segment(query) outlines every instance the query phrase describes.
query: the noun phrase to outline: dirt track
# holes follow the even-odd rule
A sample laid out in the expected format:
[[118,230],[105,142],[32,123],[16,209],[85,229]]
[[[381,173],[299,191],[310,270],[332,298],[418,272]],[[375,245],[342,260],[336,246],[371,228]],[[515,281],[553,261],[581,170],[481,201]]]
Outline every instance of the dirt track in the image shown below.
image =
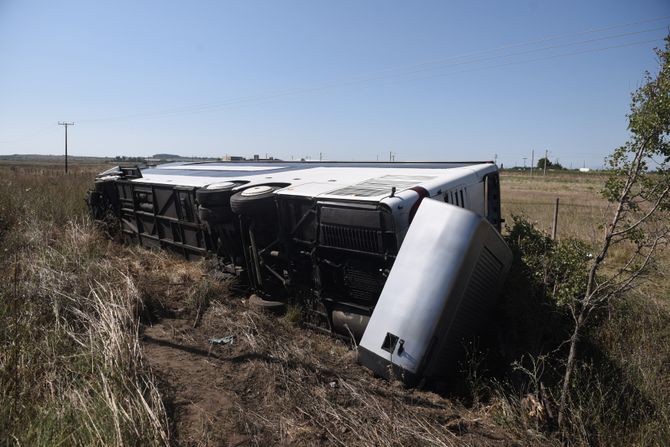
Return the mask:
[[[196,328],[192,318],[165,318],[145,327],[142,339],[145,357],[159,379],[173,424],[176,445],[310,445],[513,445],[512,439],[490,423],[474,417],[469,410],[434,393],[407,389],[374,377],[355,363],[355,352],[338,340],[296,326],[275,316],[261,314],[249,309],[242,299],[236,298],[212,304]],[[211,345],[207,339],[234,335],[233,345]]]
[[167,319],[146,329],[143,338],[145,356],[149,359],[154,370],[158,372],[170,399],[172,417],[175,422],[175,433],[181,444],[219,443],[225,439],[229,445],[238,445],[245,442],[248,438],[232,436],[224,430],[225,438],[221,437],[221,428],[234,417],[236,396],[235,385],[240,383],[224,370],[225,361],[220,358],[219,354],[191,346],[183,337],[192,329],[192,322],[178,319]]

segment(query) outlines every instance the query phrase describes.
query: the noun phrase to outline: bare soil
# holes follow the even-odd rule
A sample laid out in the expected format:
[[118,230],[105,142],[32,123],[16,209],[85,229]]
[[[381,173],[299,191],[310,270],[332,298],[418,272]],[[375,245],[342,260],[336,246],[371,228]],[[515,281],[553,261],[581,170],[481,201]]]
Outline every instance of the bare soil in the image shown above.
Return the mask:
[[[373,376],[355,362],[355,350],[340,340],[299,326],[282,318],[251,309],[244,298],[229,292],[212,302],[196,326],[193,318],[176,298],[162,304],[162,317],[144,327],[142,341],[144,354],[157,378],[171,417],[175,445],[238,446],[261,445],[515,445],[513,438],[482,417],[481,409],[476,414],[463,406],[432,392],[409,389]],[[210,344],[208,339],[233,335],[233,344]]]

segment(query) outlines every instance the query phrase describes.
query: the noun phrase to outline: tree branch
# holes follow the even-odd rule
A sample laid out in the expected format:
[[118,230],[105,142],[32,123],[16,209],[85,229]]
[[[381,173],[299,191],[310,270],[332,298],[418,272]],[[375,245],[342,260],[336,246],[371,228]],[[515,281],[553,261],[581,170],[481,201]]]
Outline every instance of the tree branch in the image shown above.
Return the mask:
[[654,213],[659,207],[664,198],[667,196],[670,191],[670,186],[667,186],[661,193],[661,194],[657,199],[650,210],[642,217],[634,223],[630,225],[626,228],[612,233],[613,238],[614,237],[626,234],[636,228],[654,214]]
[[614,289],[599,297],[594,300],[595,305],[597,305],[608,300],[612,297],[621,293],[629,287],[635,279],[644,273],[649,263],[661,240],[668,236],[669,231],[665,231],[664,233],[659,235],[654,238],[654,242],[650,245],[648,253],[647,253],[641,266],[632,272],[630,276],[616,285]]

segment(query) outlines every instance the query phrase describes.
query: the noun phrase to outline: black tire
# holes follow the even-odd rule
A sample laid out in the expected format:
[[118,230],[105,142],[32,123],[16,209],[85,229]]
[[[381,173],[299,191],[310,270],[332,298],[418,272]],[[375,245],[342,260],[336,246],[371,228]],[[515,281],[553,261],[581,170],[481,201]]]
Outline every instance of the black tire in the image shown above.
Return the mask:
[[201,222],[204,222],[210,225],[214,225],[221,224],[225,223],[231,219],[232,215],[229,206],[218,206],[206,207],[200,206],[198,209],[198,216]]
[[233,213],[248,216],[261,216],[276,213],[274,192],[281,187],[276,186],[262,185],[258,186],[268,186],[269,190],[263,193],[251,196],[247,196],[243,195],[246,190],[234,194],[230,199],[230,207]]
[[202,206],[209,208],[224,206],[228,206],[231,194],[233,194],[232,189],[239,185],[232,185],[224,189],[212,189],[210,190],[203,188],[196,190],[196,201]]

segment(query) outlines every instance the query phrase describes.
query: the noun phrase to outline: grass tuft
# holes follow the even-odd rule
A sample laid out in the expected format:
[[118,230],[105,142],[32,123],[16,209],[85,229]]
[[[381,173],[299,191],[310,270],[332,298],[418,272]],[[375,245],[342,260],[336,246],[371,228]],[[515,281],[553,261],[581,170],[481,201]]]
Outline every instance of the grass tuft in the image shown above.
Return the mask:
[[[142,307],[141,296],[124,260],[108,250],[109,246],[85,215],[81,193],[84,180],[90,181],[90,174],[76,173],[70,176],[21,175],[11,172],[2,179],[4,193],[0,195],[0,218],[7,226],[0,243],[0,248],[6,255],[0,259],[0,273],[4,279],[0,284],[0,402],[0,432],[11,445],[167,445],[170,440],[165,409],[151,373],[144,363],[139,342],[138,309]],[[75,187],[68,195],[59,193],[63,186]]]

